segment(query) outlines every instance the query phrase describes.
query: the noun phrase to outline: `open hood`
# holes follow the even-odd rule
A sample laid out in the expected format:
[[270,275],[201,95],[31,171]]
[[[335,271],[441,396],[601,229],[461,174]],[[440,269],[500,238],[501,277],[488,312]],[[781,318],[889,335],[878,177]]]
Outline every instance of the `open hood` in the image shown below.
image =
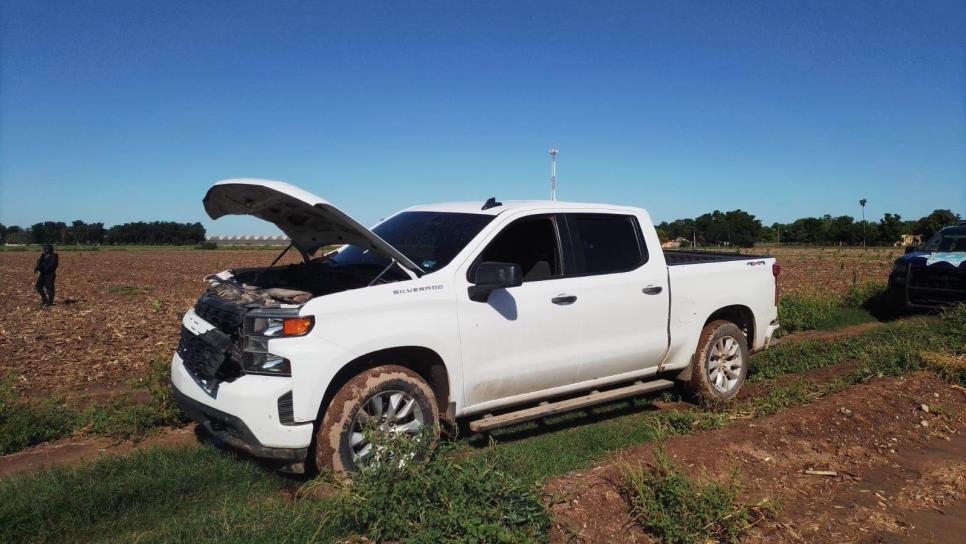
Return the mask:
[[256,179],[231,179],[218,182],[210,188],[203,200],[204,207],[210,218],[217,219],[226,215],[251,215],[274,224],[288,236],[296,248],[307,255],[312,255],[323,246],[349,244],[373,250],[400,263],[417,274],[425,272],[399,251],[326,200],[285,182]]

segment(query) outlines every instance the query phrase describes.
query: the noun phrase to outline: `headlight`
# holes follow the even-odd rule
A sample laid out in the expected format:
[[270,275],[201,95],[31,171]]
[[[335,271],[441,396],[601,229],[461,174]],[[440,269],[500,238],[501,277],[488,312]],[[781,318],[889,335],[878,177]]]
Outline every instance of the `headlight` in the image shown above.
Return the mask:
[[297,316],[293,317],[273,316],[256,314],[248,316],[249,324],[246,328],[246,334],[273,338],[278,337],[282,337],[303,336],[312,330],[314,323],[314,318],[311,316],[301,317]]
[[241,365],[244,372],[252,374],[260,374],[284,376],[291,376],[291,366],[289,360],[270,353],[259,353],[246,351],[242,356],[242,360]]
[[289,360],[268,352],[269,341],[274,339],[303,336],[312,330],[315,321],[312,316],[297,316],[297,309],[273,309],[269,310],[254,310],[248,313],[245,319],[241,363],[242,370],[247,373],[268,375],[291,376],[291,366]]

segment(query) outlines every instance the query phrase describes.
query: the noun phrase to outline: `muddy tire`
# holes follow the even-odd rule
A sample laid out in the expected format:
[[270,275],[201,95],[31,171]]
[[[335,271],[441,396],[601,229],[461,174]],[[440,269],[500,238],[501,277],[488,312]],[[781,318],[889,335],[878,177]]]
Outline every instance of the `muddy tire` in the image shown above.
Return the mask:
[[414,435],[429,431],[430,449],[437,443],[440,429],[437,403],[433,392],[426,382],[416,373],[402,366],[386,365],[365,371],[352,378],[334,395],[316,432],[315,441],[315,463],[318,470],[331,469],[340,474],[346,474],[354,471],[361,466],[372,453],[373,446],[362,432],[366,425],[377,424],[391,436],[395,433],[404,433]]
[[747,375],[749,363],[747,340],[743,332],[733,323],[717,319],[705,326],[700,336],[697,352],[693,355],[690,379],[685,383],[692,394],[700,400],[712,404],[728,401],[738,393]]

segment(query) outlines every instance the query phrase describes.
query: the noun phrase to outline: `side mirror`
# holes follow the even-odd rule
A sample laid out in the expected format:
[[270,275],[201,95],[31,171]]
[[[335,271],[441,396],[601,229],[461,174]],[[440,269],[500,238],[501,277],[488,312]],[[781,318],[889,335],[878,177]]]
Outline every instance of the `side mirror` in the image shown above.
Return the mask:
[[469,299],[478,302],[487,302],[490,294],[496,289],[514,287],[522,285],[522,272],[520,266],[515,263],[491,262],[482,262],[475,269],[472,284],[468,289]]
[[906,246],[904,252],[905,254],[909,254],[917,251],[917,246]]

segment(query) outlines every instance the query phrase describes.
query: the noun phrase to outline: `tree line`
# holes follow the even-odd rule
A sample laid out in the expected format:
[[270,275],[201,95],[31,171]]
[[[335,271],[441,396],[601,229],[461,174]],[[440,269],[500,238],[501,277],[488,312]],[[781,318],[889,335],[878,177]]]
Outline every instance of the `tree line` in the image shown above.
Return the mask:
[[0,223],[0,243],[19,244],[97,245],[190,245],[206,241],[206,231],[201,223],[181,223],[168,221],[138,222],[123,223],[106,228],[102,222],[87,223],[76,219],[69,225],[64,222],[46,221],[24,228],[15,225],[7,227]]
[[[864,242],[868,245],[895,245],[904,234],[921,235],[924,240],[943,227],[958,224],[961,216],[947,209],[938,209],[926,216],[913,220],[903,220],[899,214],[886,213],[877,221],[857,221],[849,215],[799,218],[790,223],[774,223],[767,227],[754,215],[739,209],[726,212],[716,210],[698,217],[662,222],[656,226],[661,241],[678,240],[687,246],[693,241],[700,246],[750,247],[756,244],[767,243],[829,245],[860,245]],[[102,222],[89,223],[77,220],[68,225],[63,222],[44,221],[25,228],[0,225],[0,243],[20,244],[137,245],[190,245],[205,242],[206,232],[201,223],[183,223],[164,221],[123,223],[106,228]]]
[[961,216],[947,209],[938,209],[924,217],[912,220],[903,220],[899,214],[886,213],[877,221],[858,221],[849,215],[799,218],[790,223],[774,223],[770,226],[765,226],[753,215],[740,209],[727,212],[714,211],[692,219],[680,219],[670,222],[665,221],[657,225],[658,234],[662,242],[676,240],[687,246],[694,242],[699,246],[718,246],[749,247],[758,244],[863,245],[896,245],[905,234],[921,235],[924,241],[945,226],[958,224]]

